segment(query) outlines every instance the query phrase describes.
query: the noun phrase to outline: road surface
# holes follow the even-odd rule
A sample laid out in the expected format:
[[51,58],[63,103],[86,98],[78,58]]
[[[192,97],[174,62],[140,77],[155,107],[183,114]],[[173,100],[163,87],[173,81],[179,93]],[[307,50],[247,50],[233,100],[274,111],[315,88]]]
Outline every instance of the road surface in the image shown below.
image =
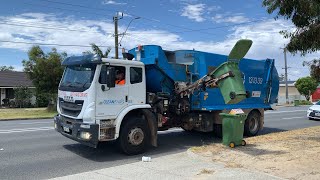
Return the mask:
[[[141,160],[142,155],[132,156],[127,156],[119,153],[114,143],[109,143],[102,145],[97,149],[87,147],[66,138],[56,132],[52,128],[53,124],[52,120],[17,120],[15,121],[0,121],[0,179],[21,179],[25,180],[30,179],[44,179],[63,176],[78,173],[110,167],[129,163],[136,162]],[[222,141],[207,134],[189,134],[180,129],[174,129],[167,132],[161,132],[158,139],[159,147],[151,149],[148,153],[144,154],[153,158],[184,151],[192,146],[196,146],[212,142],[218,142]],[[320,121],[311,121],[306,118],[307,105],[301,107],[286,107],[280,108],[276,111],[267,111],[265,117],[265,127],[261,134],[283,131],[320,125]]]

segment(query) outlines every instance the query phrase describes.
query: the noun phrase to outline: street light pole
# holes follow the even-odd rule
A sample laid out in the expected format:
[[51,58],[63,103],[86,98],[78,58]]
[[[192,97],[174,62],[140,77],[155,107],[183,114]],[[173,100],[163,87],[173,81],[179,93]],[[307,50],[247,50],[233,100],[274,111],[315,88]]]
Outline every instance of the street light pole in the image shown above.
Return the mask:
[[280,48],[283,49],[284,53],[285,69],[284,67],[285,71],[285,83],[286,97],[286,104],[289,104],[288,89],[288,76],[287,69],[288,71],[287,62],[287,56],[286,54],[287,50],[285,46],[284,48]]
[[125,32],[121,34],[123,35],[122,36],[119,42],[120,47],[121,46],[121,42],[127,31],[130,25],[133,21],[133,20],[140,19],[140,17],[136,17],[132,19],[131,20],[126,28]]

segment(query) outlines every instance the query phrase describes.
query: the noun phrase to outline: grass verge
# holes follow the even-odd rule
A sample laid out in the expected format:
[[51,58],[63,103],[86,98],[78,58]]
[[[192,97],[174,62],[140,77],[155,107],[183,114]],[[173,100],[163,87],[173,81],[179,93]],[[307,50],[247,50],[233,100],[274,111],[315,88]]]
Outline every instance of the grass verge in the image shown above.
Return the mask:
[[3,120],[8,120],[13,119],[11,120],[18,119],[33,119],[48,118],[52,118],[58,113],[55,111],[49,111],[45,108],[9,108],[7,109],[0,109],[0,121]]
[[247,146],[240,146],[233,149],[217,143],[199,147],[195,147],[190,150],[195,153],[213,161],[214,162],[222,162],[226,168],[242,168],[255,171],[259,171],[287,179],[320,179],[320,161],[318,161],[320,152],[320,126],[301,129],[268,134],[254,137],[246,138]]

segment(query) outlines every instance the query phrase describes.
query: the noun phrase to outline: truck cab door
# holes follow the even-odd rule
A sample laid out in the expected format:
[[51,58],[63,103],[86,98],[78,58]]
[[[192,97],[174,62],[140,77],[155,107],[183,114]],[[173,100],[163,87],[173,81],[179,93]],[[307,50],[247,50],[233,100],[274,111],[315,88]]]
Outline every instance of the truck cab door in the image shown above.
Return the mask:
[[130,76],[130,81],[128,82],[130,85],[129,92],[128,105],[132,105],[145,104],[146,100],[146,91],[145,74],[144,70],[145,71],[143,67],[136,67],[132,66],[129,68]]
[[[101,84],[101,78],[100,78],[99,77],[99,82],[97,83],[96,102],[96,116],[99,117],[112,118],[116,118],[120,112],[128,106],[128,90],[129,84],[126,79],[129,79],[129,74],[127,68],[124,66],[111,66],[116,68],[116,73],[123,72],[124,74],[124,81],[122,80],[116,80],[116,85],[112,88],[108,88],[106,84]],[[104,64],[101,69],[100,76],[101,77],[101,72],[102,73],[106,73],[105,69]],[[102,86],[105,86],[105,90],[103,90]]]

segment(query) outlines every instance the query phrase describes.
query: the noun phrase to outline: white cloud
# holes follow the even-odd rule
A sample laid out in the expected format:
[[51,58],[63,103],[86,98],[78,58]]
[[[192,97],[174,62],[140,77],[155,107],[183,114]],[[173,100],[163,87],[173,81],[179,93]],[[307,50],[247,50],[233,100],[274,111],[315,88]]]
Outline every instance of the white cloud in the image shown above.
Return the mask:
[[222,22],[229,23],[244,23],[249,21],[249,18],[246,17],[241,15],[229,16],[225,16],[221,14],[216,14],[213,18],[212,16],[212,20],[217,23],[224,23]]
[[[225,39],[217,42],[212,40],[196,41],[187,41],[179,34],[177,34],[155,28],[150,27],[144,30],[131,28],[127,31],[127,35],[122,40],[122,46],[128,49],[132,48],[139,44],[154,44],[159,45],[168,50],[187,49],[192,49],[223,54],[228,54],[231,50],[236,41],[242,38],[253,39],[253,45],[246,57],[256,59],[264,59],[269,58],[276,59],[276,64],[279,74],[283,72],[284,63],[282,50],[279,48],[288,43],[288,39],[284,39],[278,32],[282,30],[293,30],[294,26],[286,20],[279,20],[275,21],[272,19],[254,23],[249,23],[245,25],[239,25],[230,29],[228,34]],[[67,31],[16,26],[11,26],[0,23],[0,40],[13,41],[20,41],[32,43],[74,44],[83,45],[89,45],[91,42],[101,46],[114,46],[114,38],[109,36],[113,34],[114,26],[112,22],[107,22],[92,20],[77,20],[69,17],[65,18],[58,18],[54,15],[38,14],[29,14],[31,13],[14,16],[0,17],[0,22],[9,22],[13,24],[31,24],[35,26],[50,27],[56,28],[77,30],[82,31]],[[320,56],[320,52],[303,57],[288,55],[288,65],[293,68],[289,70],[289,79],[297,79],[297,76],[304,76],[308,75],[309,71],[307,67],[302,67],[303,60],[311,60]],[[90,50],[90,47],[67,47],[57,46],[58,51],[66,51],[69,55],[76,54],[80,54],[84,51]],[[0,42],[0,48],[8,48],[22,51],[26,51],[32,46],[25,44],[6,43]],[[124,32],[126,25],[119,27],[119,33]],[[114,48],[111,54],[114,55]],[[207,39],[211,39],[210,34]]]
[[203,17],[204,12],[206,5],[204,4],[187,4],[183,9],[181,15],[182,16],[184,16],[188,18],[197,22],[202,22],[206,19],[204,18]]
[[102,2],[103,4],[108,5],[125,5],[128,3],[121,2],[117,2],[113,0],[106,0]]
[[217,11],[221,9],[221,6],[211,6],[206,9],[209,11]]

